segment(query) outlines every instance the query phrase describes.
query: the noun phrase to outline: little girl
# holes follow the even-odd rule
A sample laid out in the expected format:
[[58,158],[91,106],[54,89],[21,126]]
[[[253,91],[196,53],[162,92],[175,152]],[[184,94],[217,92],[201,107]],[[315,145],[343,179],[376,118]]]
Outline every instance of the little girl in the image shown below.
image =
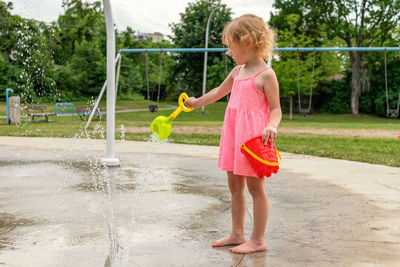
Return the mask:
[[[262,140],[266,146],[270,140],[270,145],[274,145],[277,135],[277,129],[282,117],[279,98],[279,89],[277,79],[273,70],[266,65],[265,60],[272,55],[275,36],[274,32],[268,28],[262,18],[248,14],[235,19],[225,26],[222,36],[222,41],[230,50],[227,54],[231,56],[238,65],[230,73],[219,87],[213,89],[200,98],[191,97],[184,102],[194,108],[198,108],[216,101],[231,92],[229,102],[226,109],[220,142],[218,167],[227,172],[229,189],[231,193],[232,230],[230,236],[212,242],[213,247],[232,245],[238,245],[230,248],[231,252],[240,253],[248,253],[266,250],[265,233],[268,215],[268,204],[264,179],[259,179],[240,150],[241,144],[258,135],[262,135]],[[246,210],[245,193],[244,189],[246,184],[253,200],[254,229],[250,238],[247,242],[244,233],[244,222]]]

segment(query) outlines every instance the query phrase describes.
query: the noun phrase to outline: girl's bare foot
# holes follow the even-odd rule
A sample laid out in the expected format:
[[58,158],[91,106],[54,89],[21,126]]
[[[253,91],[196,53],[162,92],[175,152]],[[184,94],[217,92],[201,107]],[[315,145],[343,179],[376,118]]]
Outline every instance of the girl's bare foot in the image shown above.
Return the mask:
[[230,236],[214,241],[212,244],[213,247],[227,246],[232,245],[239,245],[245,243],[246,241],[244,236],[234,237],[230,235]]
[[251,253],[261,251],[265,251],[267,248],[265,241],[260,242],[256,242],[250,239],[249,241],[238,246],[231,248],[230,249],[231,252],[236,253],[243,253],[243,254],[247,253]]

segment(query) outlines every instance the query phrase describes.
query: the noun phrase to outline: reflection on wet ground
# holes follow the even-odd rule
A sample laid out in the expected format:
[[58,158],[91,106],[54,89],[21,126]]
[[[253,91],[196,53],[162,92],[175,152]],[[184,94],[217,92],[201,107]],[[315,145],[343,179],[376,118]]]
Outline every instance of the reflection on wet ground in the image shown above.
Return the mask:
[[[78,152],[63,153],[52,151],[26,151],[22,148],[4,148],[6,158],[0,157],[0,264],[15,266],[109,266],[118,259],[127,266],[267,266],[314,265],[318,266],[384,263],[388,265],[400,260],[398,242],[384,242],[378,233],[389,235],[394,226],[380,224],[380,220],[386,216],[387,212],[375,206],[370,196],[355,195],[339,186],[320,181],[306,179],[297,174],[282,171],[272,179],[267,180],[267,190],[269,198],[269,218],[266,237],[269,251],[246,255],[231,254],[228,248],[211,248],[212,241],[229,234],[231,225],[230,212],[230,196],[225,173],[220,171],[213,159],[126,153],[120,155],[123,164],[120,168],[107,170],[98,166],[96,157],[83,156]],[[249,238],[252,228],[252,198],[247,194],[248,215],[246,213],[245,234]],[[391,210],[391,214],[400,216],[399,210]]]
[[12,248],[13,240],[14,239],[18,238],[12,234],[12,231],[18,227],[20,227],[29,226],[34,224],[34,221],[32,220],[21,218],[17,218],[14,215],[6,213],[0,213],[0,249],[7,248],[9,249]]

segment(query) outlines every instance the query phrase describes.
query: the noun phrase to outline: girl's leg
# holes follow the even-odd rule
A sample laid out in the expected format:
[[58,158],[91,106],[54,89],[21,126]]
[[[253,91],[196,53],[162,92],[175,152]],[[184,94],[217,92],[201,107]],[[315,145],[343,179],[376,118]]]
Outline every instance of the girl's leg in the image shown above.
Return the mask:
[[232,225],[232,230],[231,234],[227,237],[214,241],[212,244],[213,247],[232,245],[236,245],[241,244],[245,242],[244,229],[244,221],[246,209],[245,195],[244,191],[245,187],[245,176],[234,175],[232,171],[227,171],[228,179],[228,183],[231,194],[231,203]]
[[265,233],[268,216],[268,202],[265,187],[265,180],[255,177],[246,177],[247,186],[253,200],[253,215],[254,225],[253,232],[249,240],[245,243],[239,246],[230,249],[232,252],[241,253],[249,253],[259,251],[266,250]]

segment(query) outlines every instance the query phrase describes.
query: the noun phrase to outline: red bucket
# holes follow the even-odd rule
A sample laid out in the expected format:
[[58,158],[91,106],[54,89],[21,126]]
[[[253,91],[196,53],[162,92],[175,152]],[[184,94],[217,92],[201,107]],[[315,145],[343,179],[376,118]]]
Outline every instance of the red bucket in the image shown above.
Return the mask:
[[[257,136],[243,143],[241,147],[241,152],[244,154],[252,168],[256,173],[259,178],[270,177],[274,173],[278,173],[279,165],[282,159],[280,154],[276,148],[270,146],[270,142],[268,139],[268,145],[265,145],[262,141],[262,136]],[[278,163],[278,156],[280,161]]]

